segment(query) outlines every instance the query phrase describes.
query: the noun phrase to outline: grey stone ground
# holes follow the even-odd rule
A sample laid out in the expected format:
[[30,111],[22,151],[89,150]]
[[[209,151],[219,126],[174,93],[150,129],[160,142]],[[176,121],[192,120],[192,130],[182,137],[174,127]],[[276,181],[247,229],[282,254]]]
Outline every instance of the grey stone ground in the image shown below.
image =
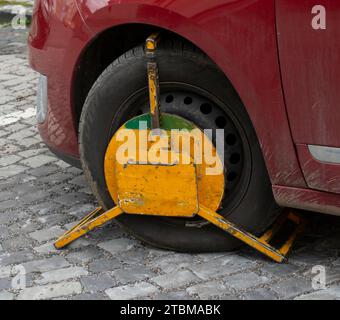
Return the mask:
[[[25,51],[25,34],[6,28],[0,30],[0,299],[181,299],[340,299],[340,260],[338,256],[340,244],[340,218],[311,214],[308,229],[296,244],[289,264],[277,265],[246,248],[237,252],[217,254],[182,254],[154,249],[137,241],[114,224],[109,224],[73,244],[66,250],[58,252],[51,246],[54,239],[96,205],[80,170],[73,168],[55,158],[42,143],[35,126],[35,99],[37,76],[28,66]],[[312,268],[319,264],[326,268],[327,289],[316,291],[312,289]],[[26,273],[26,288],[20,289],[14,284],[23,283],[16,275],[21,271]]]

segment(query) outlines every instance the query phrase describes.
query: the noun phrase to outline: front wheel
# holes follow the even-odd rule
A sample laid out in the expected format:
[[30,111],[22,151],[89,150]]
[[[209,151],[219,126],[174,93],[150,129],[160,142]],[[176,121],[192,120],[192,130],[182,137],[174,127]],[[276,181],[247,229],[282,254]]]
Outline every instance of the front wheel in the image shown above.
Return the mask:
[[[225,146],[224,155],[225,173],[225,185],[224,196],[219,213],[234,223],[259,236],[273,222],[280,212],[280,208],[275,204],[270,183],[260,147],[250,120],[244,107],[223,73],[202,53],[192,46],[175,41],[163,41],[157,52],[161,83],[161,107],[163,112],[174,114],[194,123],[200,129],[224,129]],[[104,174],[104,156],[108,145],[113,135],[126,121],[140,114],[148,112],[148,96],[146,70],[146,62],[143,45],[128,52],[112,63],[97,80],[90,92],[83,108],[80,124],[80,148],[82,164],[87,178],[95,195],[104,208],[112,208],[114,204],[107,187]],[[206,252],[230,250],[238,246],[240,242],[198,217],[189,219],[123,215],[116,220],[139,239],[158,247],[187,252]]]

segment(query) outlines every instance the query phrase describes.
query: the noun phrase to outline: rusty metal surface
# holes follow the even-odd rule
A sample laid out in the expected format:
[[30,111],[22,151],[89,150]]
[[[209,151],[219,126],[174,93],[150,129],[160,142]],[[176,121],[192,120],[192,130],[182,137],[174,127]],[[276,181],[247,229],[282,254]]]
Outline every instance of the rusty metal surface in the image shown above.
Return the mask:
[[[150,135],[150,129],[142,130],[137,130],[140,121],[143,121],[148,118],[143,115],[130,120],[124,125],[113,137],[109,145],[105,156],[104,167],[106,182],[109,192],[114,202],[118,205],[118,191],[116,174],[118,165],[116,157],[118,149],[122,147],[126,142],[118,139],[123,129],[125,135],[134,137],[137,151],[136,158],[137,163],[148,159],[148,154],[152,156],[152,154],[147,152],[152,146],[152,142],[148,141],[148,145],[143,146],[141,140]],[[218,210],[224,194],[224,189],[225,183],[224,176],[224,172],[214,175],[207,174],[207,170],[215,165],[206,163],[205,158],[203,153],[201,164],[196,164],[197,180],[197,185],[199,202],[213,210]],[[183,139],[189,138],[198,135],[195,139],[189,141],[193,141],[202,140],[204,133],[199,130],[194,131],[194,126],[189,122],[185,121],[180,117],[164,114],[162,116],[162,124],[163,128],[168,129],[172,126],[177,129],[182,127],[187,130],[181,134]],[[216,150],[208,138],[205,143],[210,143],[210,147],[216,157]],[[185,155],[194,158],[195,154],[195,149],[190,147],[190,155]],[[181,147],[180,145],[173,146],[175,150]],[[174,141],[184,141],[177,139],[178,137],[174,136]],[[150,125],[150,120],[146,122]],[[221,166],[221,163],[216,164]],[[143,153],[147,155],[145,157]],[[174,134],[179,134],[178,132]]]
[[144,165],[128,165],[117,165],[116,169],[116,173],[118,189],[118,204],[125,213],[183,217],[193,217],[198,211],[198,197],[196,173],[195,165],[191,163],[187,165],[182,164],[160,165],[154,165],[150,164]]

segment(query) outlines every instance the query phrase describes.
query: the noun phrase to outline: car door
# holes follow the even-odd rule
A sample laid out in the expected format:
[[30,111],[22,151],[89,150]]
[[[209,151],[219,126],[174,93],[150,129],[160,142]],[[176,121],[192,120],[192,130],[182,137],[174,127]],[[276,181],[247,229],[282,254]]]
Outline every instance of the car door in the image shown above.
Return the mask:
[[277,30],[279,57],[281,68],[283,88],[291,130],[302,169],[307,183],[310,188],[332,192],[340,194],[340,0],[276,0]]

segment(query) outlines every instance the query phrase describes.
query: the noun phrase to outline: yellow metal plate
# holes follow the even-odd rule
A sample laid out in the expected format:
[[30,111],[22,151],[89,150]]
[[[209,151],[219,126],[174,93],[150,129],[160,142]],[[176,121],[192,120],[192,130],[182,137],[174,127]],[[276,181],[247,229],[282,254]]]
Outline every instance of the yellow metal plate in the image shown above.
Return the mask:
[[[199,203],[214,211],[218,210],[223,197],[225,183],[224,172],[212,175],[207,174],[207,169],[214,167],[214,164],[207,163],[203,153],[202,157],[204,161],[200,164],[195,164],[197,177],[197,188]],[[122,141],[119,137],[124,128],[126,134],[127,123],[118,130],[111,140],[107,149],[104,162],[104,170],[107,187],[110,194],[114,202],[118,205],[118,189],[116,176],[117,168],[116,156],[120,148],[127,142],[124,140]],[[141,144],[140,138],[150,135],[150,129],[143,129],[131,128],[131,136],[136,138],[136,145],[138,150]],[[177,116],[169,115],[162,113],[162,125],[165,126],[168,117],[176,118],[180,119],[177,121],[183,121],[183,119]],[[146,115],[142,115],[131,120],[128,122],[134,122],[143,121],[147,119]],[[188,157],[194,158],[194,145],[190,150]],[[145,153],[151,148],[151,144],[149,144],[143,148]],[[204,136],[203,131],[197,130],[195,134],[198,135]],[[216,151],[212,143],[208,141],[211,146],[214,155],[216,155]],[[188,128],[188,135],[192,135],[192,128]],[[187,121],[187,124],[197,129],[193,124]],[[168,132],[172,124],[170,124],[165,128]],[[175,129],[179,127],[175,125]]]
[[185,217],[192,217],[199,211],[195,165],[193,163],[187,164],[158,165],[146,164],[129,164],[123,165],[116,163],[116,174],[118,193],[118,202],[119,206],[125,213],[138,214],[168,216]]

